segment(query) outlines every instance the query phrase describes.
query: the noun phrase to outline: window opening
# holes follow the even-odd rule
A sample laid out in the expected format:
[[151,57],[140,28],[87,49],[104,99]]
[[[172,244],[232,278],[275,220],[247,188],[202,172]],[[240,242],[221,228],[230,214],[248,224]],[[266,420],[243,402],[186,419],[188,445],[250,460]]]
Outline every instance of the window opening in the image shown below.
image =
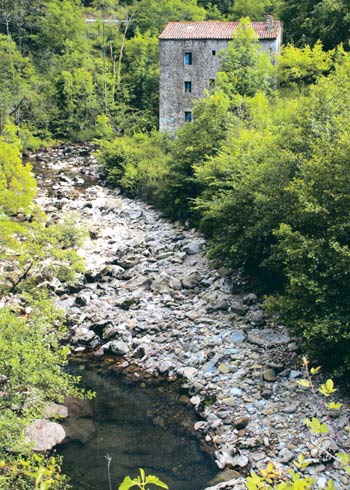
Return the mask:
[[184,57],[184,64],[187,65],[192,65],[192,52],[185,52]]
[[191,122],[192,120],[192,112],[190,111],[185,111],[185,122]]
[[184,92],[187,93],[191,93],[192,91],[192,82],[190,81],[185,81],[184,84]]
[[216,56],[216,50],[212,50],[212,56]]

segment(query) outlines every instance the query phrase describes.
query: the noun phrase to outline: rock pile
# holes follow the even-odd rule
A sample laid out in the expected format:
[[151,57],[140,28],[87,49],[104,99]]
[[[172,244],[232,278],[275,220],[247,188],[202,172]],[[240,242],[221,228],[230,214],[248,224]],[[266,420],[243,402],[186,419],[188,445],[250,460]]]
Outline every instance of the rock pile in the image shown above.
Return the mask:
[[[86,262],[86,272],[69,291],[64,291],[60,284],[52,285],[57,305],[66,311],[71,337],[71,348],[74,353],[91,353],[98,358],[110,353],[120,359],[119,368],[145,378],[160,376],[172,380],[183,377],[183,384],[188,390],[191,402],[202,418],[194,427],[212,447],[219,468],[236,470],[245,475],[251,467],[256,470],[272,459],[285,466],[301,453],[312,456],[307,470],[318,482],[318,488],[322,490],[326,477],[332,476],[339,489],[349,489],[349,480],[346,474],[321,459],[323,447],[317,447],[301,420],[316,414],[315,401],[294,381],[302,376],[298,356],[298,342],[281,326],[272,326],[255,294],[237,294],[238,287],[233,279],[211,268],[205,256],[206,243],[196,231],[186,229],[178,223],[170,223],[148,205],[121,196],[118,190],[107,189],[98,179],[97,161],[88,152],[73,148],[58,149],[36,156],[40,163],[39,175],[41,192],[38,202],[56,220],[65,213],[76,213],[77,219],[89,232],[89,238],[79,251]],[[211,489],[241,489],[242,482],[233,480],[223,484],[219,484]],[[340,427],[348,427],[348,419],[344,414],[337,421]],[[329,437],[325,435],[322,445],[330,444]]]

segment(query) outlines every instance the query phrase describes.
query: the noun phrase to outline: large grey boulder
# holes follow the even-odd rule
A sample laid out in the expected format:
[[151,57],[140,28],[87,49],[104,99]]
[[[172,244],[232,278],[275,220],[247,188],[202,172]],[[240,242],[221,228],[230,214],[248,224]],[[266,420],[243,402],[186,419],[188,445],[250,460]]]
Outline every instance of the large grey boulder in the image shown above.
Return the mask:
[[66,436],[65,430],[63,428],[60,424],[43,419],[39,419],[34,421],[27,427],[26,432],[27,437],[30,442],[33,443],[33,447],[34,451],[39,452],[43,452],[52,450],[55,446],[63,442]]

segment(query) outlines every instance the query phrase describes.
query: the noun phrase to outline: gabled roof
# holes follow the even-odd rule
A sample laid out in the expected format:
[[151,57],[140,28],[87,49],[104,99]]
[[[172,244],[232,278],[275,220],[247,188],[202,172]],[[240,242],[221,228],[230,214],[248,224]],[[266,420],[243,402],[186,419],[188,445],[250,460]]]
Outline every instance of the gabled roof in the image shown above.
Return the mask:
[[[158,38],[162,40],[187,39],[223,39],[227,40],[231,39],[234,32],[239,24],[239,22],[209,21],[202,21],[200,22],[170,22],[165,28]],[[252,22],[251,25],[259,39],[273,39],[277,38],[282,28],[282,23],[279,21],[273,21],[272,27],[268,22]]]

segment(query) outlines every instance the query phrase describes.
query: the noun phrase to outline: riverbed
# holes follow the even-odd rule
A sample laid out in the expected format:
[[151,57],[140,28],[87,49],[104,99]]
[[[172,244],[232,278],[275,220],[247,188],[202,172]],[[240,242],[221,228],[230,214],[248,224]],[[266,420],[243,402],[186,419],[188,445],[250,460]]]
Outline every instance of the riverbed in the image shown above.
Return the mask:
[[[50,215],[52,220],[60,220],[66,215],[72,216],[86,231],[87,238],[78,251],[85,261],[87,270],[68,291],[55,280],[50,286],[55,303],[66,312],[70,335],[70,344],[73,355],[92,356],[96,361],[112,355],[113,369],[146,383],[153,379],[162,379],[166,382],[180,382],[181,389],[187,391],[190,404],[198,418],[193,427],[203,441],[211,446],[218,469],[232,470],[235,476],[248,474],[251,469],[257,471],[273,459],[284,468],[302,453],[311,459],[307,470],[315,479],[317,488],[322,490],[328,477],[333,477],[339,490],[349,490],[349,477],[323,456],[333,443],[331,436],[323,435],[317,442],[302,421],[305,417],[322,416],[309,392],[295,383],[303,377],[300,343],[284,327],[266,315],[261,298],[252,292],[244,291],[239,275],[224,269],[216,270],[205,257],[206,243],[201,234],[178,223],[171,223],[145,203],[122,196],[118,189],[110,189],[100,176],[99,164],[87,148],[66,147],[33,156],[37,163],[41,193],[37,201]],[[350,422],[347,410],[335,421],[342,435]],[[227,484],[224,488],[241,488],[236,481]]]

